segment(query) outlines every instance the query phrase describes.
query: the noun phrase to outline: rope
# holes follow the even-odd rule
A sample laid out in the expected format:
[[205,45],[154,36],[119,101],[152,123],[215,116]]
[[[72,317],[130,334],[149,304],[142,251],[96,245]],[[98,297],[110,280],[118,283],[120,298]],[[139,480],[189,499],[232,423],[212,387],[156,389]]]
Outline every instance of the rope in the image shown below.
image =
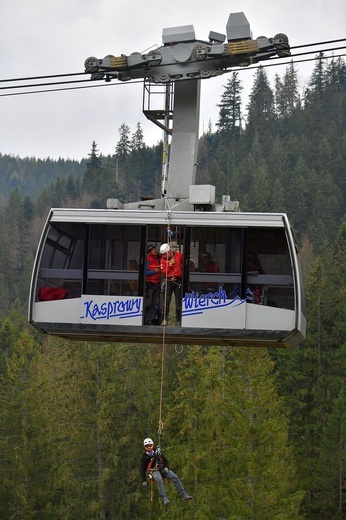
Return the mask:
[[[160,393],[159,415],[158,428],[158,444],[160,447],[161,441],[161,437],[163,429],[162,415],[163,403],[163,394],[164,372],[164,368],[165,346],[165,341],[164,339],[165,331],[164,329],[163,334],[162,350],[161,355],[161,372]],[[165,325],[164,328],[165,330]]]
[[[159,411],[158,432],[158,444],[161,445],[161,437],[163,429],[162,413],[163,407],[163,395],[164,373],[165,349],[165,343],[166,325],[168,321],[169,316],[166,316],[167,290],[168,269],[167,268],[165,273],[164,294],[164,298],[163,305],[164,309],[163,316],[163,329],[162,340],[161,363],[161,367],[160,390]],[[168,221],[167,230],[167,242],[170,246],[171,239],[170,222],[170,217],[171,213],[169,209],[167,209],[167,217]]]
[[150,501],[152,502],[154,498],[154,484],[153,479],[150,479]]

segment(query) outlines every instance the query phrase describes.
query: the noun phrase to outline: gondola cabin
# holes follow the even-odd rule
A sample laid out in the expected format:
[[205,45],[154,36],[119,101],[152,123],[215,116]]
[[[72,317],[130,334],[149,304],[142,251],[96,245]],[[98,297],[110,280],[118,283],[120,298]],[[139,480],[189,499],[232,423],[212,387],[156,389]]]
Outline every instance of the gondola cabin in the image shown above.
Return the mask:
[[[164,331],[165,343],[184,344],[288,347],[296,346],[305,336],[305,311],[299,259],[294,239],[286,215],[248,213],[175,211],[91,209],[51,209],[38,249],[32,278],[29,309],[29,322],[43,333],[75,340],[116,341],[142,343],[161,343]],[[143,317],[147,252],[148,245],[154,245],[159,250],[162,243],[168,243],[183,254],[183,274],[181,284],[182,309],[180,327],[173,321],[174,303],[166,326],[161,326],[159,319],[155,325],[144,325]],[[217,272],[208,272],[203,261],[207,255],[218,267]],[[164,278],[160,305],[164,296]]]

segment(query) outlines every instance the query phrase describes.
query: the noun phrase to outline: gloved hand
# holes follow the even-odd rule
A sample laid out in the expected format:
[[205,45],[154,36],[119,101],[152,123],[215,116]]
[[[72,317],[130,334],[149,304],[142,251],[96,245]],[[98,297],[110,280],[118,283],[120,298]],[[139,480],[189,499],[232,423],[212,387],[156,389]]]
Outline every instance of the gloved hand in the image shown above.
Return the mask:
[[148,482],[146,481],[144,481],[143,484],[143,486],[148,486]]
[[169,470],[166,466],[163,470],[163,474],[166,475],[168,474]]

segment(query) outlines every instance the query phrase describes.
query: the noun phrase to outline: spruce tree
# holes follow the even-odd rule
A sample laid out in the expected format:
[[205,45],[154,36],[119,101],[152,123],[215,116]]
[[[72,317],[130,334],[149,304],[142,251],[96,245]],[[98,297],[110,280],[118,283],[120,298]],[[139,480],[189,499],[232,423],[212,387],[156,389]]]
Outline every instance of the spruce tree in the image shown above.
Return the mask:
[[99,194],[102,186],[103,175],[102,160],[97,145],[94,140],[92,143],[91,151],[89,154],[90,159],[87,161],[85,174],[83,180],[83,188],[91,194],[95,195]]
[[278,75],[276,76],[275,89],[275,96],[276,112],[279,117],[286,118],[292,114],[296,108],[300,107],[300,98],[298,88],[298,83],[297,72],[294,67],[293,60],[288,68],[287,66],[282,82]]
[[130,129],[128,125],[124,123],[119,127],[119,140],[117,144],[115,149],[116,153],[116,156],[122,161],[124,160],[126,156],[130,153],[131,149],[130,134]]
[[324,59],[324,53],[320,52],[318,56],[316,56],[316,64],[313,71],[309,82],[309,86],[312,92],[316,94],[322,94],[325,89],[327,79],[326,70],[326,63]]
[[252,89],[249,97],[248,112],[248,119],[247,132],[252,135],[255,131],[263,133],[264,130],[269,131],[271,122],[275,119],[275,110],[274,95],[269,83],[267,73],[261,65],[256,72]]
[[136,127],[136,131],[133,133],[132,138],[130,143],[130,147],[132,151],[136,151],[140,150],[145,147],[144,139],[144,135],[141,127],[140,122],[138,122]]
[[216,125],[219,131],[228,131],[239,134],[241,131],[241,92],[243,88],[240,81],[238,72],[233,72],[225,87],[224,93],[222,94],[220,103],[216,105],[220,108],[218,121]]

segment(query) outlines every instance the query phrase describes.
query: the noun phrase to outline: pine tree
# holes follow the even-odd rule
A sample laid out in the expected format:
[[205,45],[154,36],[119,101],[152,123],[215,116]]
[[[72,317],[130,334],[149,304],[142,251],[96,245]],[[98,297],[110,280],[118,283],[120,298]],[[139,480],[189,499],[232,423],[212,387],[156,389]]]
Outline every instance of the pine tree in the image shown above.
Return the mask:
[[136,131],[133,133],[130,145],[130,147],[132,151],[136,151],[140,150],[145,147],[144,139],[144,135],[139,121],[137,124]]
[[260,166],[252,172],[252,180],[251,187],[249,191],[249,197],[251,201],[251,209],[255,211],[262,212],[267,212],[270,210],[271,198],[270,182],[268,178],[267,172],[265,168]]
[[316,58],[316,64],[312,73],[311,78],[309,82],[309,86],[312,92],[320,95],[325,89],[327,79],[326,72],[326,63],[324,59],[324,53],[320,51],[320,54]]
[[266,72],[261,65],[255,74],[254,83],[249,97],[248,112],[248,119],[247,132],[252,134],[256,128],[259,131],[263,132],[264,129],[268,129],[268,124],[275,119],[275,110],[274,95],[269,83],[268,77]]
[[281,81],[278,75],[276,76],[275,89],[275,97],[276,111],[279,117],[287,117],[291,115],[295,109],[300,106],[300,98],[298,90],[298,83],[297,72],[294,67],[293,60],[288,68],[287,66],[284,76],[283,81]]
[[68,196],[73,200],[75,200],[79,197],[80,193],[80,191],[77,180],[75,180],[73,176],[69,175],[67,179],[66,188]]
[[97,148],[97,144],[94,140],[92,143],[91,151],[89,154],[90,158],[86,164],[86,169],[85,174],[83,180],[83,188],[90,193],[94,195],[99,194],[102,187],[103,174],[102,159]]
[[312,186],[316,186],[316,173],[307,166],[302,158],[299,158],[294,168],[292,169],[290,181],[286,186],[286,192],[285,196],[287,212],[291,217],[292,223],[295,229],[300,233],[306,233],[307,229],[307,223],[310,222],[309,216],[310,212],[310,207],[309,203],[311,195]]
[[124,123],[119,127],[119,140],[116,146],[116,156],[123,161],[128,154],[129,154],[131,150],[130,133],[130,129],[128,125]]
[[[259,206],[263,204],[269,204],[269,200],[268,183],[266,178],[267,174],[267,162],[263,153],[263,149],[261,145],[261,137],[259,133],[255,133],[252,137],[251,141],[248,145],[248,153],[241,166],[237,168],[237,177],[236,184],[238,187],[240,193],[243,194],[240,200],[242,211],[257,211]],[[259,185],[261,176],[265,182],[265,186],[263,188]]]
[[243,88],[239,79],[238,72],[233,72],[230,79],[227,82],[224,92],[221,97],[221,102],[216,105],[220,108],[218,121],[216,125],[220,131],[229,131],[239,134],[241,131],[241,92]]

